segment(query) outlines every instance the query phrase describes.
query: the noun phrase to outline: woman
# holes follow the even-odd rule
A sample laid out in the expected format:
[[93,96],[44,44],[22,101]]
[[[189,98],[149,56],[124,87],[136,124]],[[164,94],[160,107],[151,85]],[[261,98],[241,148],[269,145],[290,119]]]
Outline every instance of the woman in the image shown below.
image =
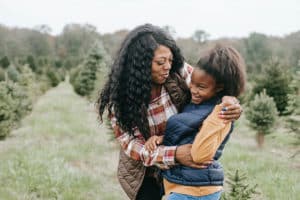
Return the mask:
[[[190,66],[184,64],[184,60],[182,55],[173,38],[162,29],[149,23],[136,28],[129,33],[123,42],[112,67],[109,78],[101,92],[98,102],[99,114],[101,121],[104,110],[108,109],[109,115],[114,131],[115,136],[121,145],[120,156],[118,170],[118,178],[124,190],[131,199],[148,199],[155,200],[161,199],[162,194],[161,189],[162,182],[157,173],[157,168],[167,169],[175,165],[175,161],[187,166],[200,168],[206,164],[197,164],[192,161],[190,150],[192,145],[170,146],[159,146],[155,151],[150,153],[144,149],[144,145],[146,141],[150,136],[163,134],[166,122],[169,117],[179,112],[184,105],[190,101],[190,97],[189,90],[185,82],[188,78],[192,71]],[[241,109],[239,104],[234,104],[228,107],[223,116],[224,120],[234,120],[240,117]]]

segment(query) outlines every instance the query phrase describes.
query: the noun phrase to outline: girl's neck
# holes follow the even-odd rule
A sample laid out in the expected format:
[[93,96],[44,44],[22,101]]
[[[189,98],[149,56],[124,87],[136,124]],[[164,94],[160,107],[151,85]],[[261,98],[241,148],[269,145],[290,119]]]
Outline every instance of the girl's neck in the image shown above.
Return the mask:
[[154,99],[160,96],[161,92],[162,85],[154,84],[152,84],[151,93],[151,99]]

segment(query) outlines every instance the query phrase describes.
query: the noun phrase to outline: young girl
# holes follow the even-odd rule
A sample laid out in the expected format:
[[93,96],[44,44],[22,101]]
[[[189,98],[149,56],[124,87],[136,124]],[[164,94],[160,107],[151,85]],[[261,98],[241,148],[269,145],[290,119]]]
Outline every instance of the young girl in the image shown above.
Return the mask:
[[[224,123],[218,116],[225,110],[224,105],[218,105],[224,96],[238,96],[244,90],[245,82],[245,69],[244,62],[240,54],[233,47],[218,45],[199,60],[192,73],[190,86],[191,98],[191,103],[185,106],[182,113],[173,116],[168,119],[164,136],[153,136],[146,142],[145,147],[148,151],[152,152],[156,147],[156,145],[163,143],[163,145],[168,146],[188,144],[192,144],[191,156],[195,162],[202,163],[210,163],[207,167],[200,169],[193,168],[181,165],[178,165],[162,172],[164,180],[164,186],[166,194],[170,194],[167,200],[186,199],[195,199],[199,200],[216,199],[220,199],[224,178],[224,174],[221,164],[217,161],[220,157],[225,144],[228,140],[233,127],[232,123]],[[203,125],[199,132],[199,125]]]

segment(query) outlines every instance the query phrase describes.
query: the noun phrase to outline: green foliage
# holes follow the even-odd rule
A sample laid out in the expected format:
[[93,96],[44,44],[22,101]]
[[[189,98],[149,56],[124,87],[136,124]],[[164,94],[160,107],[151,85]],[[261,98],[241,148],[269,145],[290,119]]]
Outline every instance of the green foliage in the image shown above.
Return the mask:
[[251,128],[252,128],[258,132],[265,134],[268,134],[274,125],[278,114],[273,98],[267,95],[265,90],[264,90],[259,94],[255,95],[255,96],[254,100],[249,103],[249,107],[246,111],[246,118],[249,120],[250,124],[249,124]]
[[6,137],[10,132],[12,128],[16,125],[18,125],[22,118],[32,110],[32,103],[23,88],[18,85],[18,84],[7,81],[0,83],[0,109],[1,107],[0,116],[0,137]]
[[82,69],[83,66],[82,65],[78,65],[75,69],[75,67],[70,70],[70,82],[73,86],[75,85],[75,81],[77,77]]
[[11,96],[14,101],[14,109],[12,110],[15,114],[14,119],[15,123],[17,123],[32,110],[32,103],[28,95],[24,89],[16,83],[8,82],[5,84],[7,88],[7,95]]
[[249,82],[247,82],[245,86],[245,90],[238,98],[240,102],[240,104],[248,104],[250,101],[252,93],[252,84]]
[[10,65],[7,70],[7,75],[9,79],[15,82],[17,82],[19,79],[20,74],[14,65]]
[[237,169],[234,174],[229,174],[229,180],[226,181],[228,184],[230,188],[230,191],[222,194],[221,200],[245,200],[252,199],[253,194],[257,194],[256,190],[257,186],[258,185],[250,186],[247,182],[247,177],[245,173],[239,173],[239,172]]
[[37,69],[34,57],[31,55],[27,57],[27,62],[32,71],[36,71]]
[[257,33],[251,33],[248,38],[245,39],[244,42],[246,49],[246,53],[245,60],[247,65],[247,69],[248,73],[250,73],[261,72],[263,63],[266,63],[270,58],[272,53],[270,47],[267,36],[263,34]]
[[13,122],[14,117],[14,113],[12,111],[14,107],[14,101],[11,96],[7,94],[7,89],[5,85],[5,82],[0,82],[0,139],[7,136],[10,132],[13,126],[14,120]]
[[75,92],[82,96],[89,96],[94,89],[94,86],[96,78],[96,71],[95,66],[85,65],[80,72],[76,78],[74,86]]
[[76,72],[79,74],[74,78],[75,77],[70,78],[73,80],[70,82],[74,82],[74,88],[76,92],[80,95],[85,96],[90,96],[93,91],[94,91],[95,83],[97,76],[96,77],[97,71],[99,71],[103,65],[104,61],[105,63],[105,56],[103,47],[101,43],[96,43],[94,47],[91,50],[86,58],[83,66],[79,72]]
[[50,84],[52,87],[56,87],[59,83],[60,82],[60,78],[58,72],[53,69],[54,68],[48,67],[46,74],[49,80]]
[[279,63],[280,62],[273,62],[266,67],[263,74],[257,79],[255,84],[253,88],[253,94],[257,94],[264,90],[265,88],[267,96],[273,97],[274,100],[276,104],[277,110],[278,110],[280,115],[283,115],[288,104],[288,94],[292,92],[291,91],[289,85],[291,81],[290,75],[284,69]]
[[63,64],[61,60],[55,60],[55,62],[54,63],[56,68],[61,68]]
[[1,67],[5,69],[8,68],[9,64],[10,66],[10,62],[7,56],[3,56],[5,57],[1,58],[0,63]]
[[18,83],[20,84],[20,86],[24,87],[24,89],[30,98],[32,102],[35,102],[38,97],[42,94],[42,91],[39,83],[35,73],[34,73],[28,65],[25,65],[21,67],[21,71]]
[[300,144],[300,125],[299,127],[300,121],[300,92],[299,94],[300,88],[300,71],[296,71],[294,78],[290,86],[294,92],[294,93],[289,95],[288,98],[289,98],[288,105],[286,111],[289,115],[286,119],[286,127],[292,132],[296,134],[297,139],[296,143]]
[[5,81],[5,75],[6,77],[5,73],[6,73],[4,69],[0,68],[0,81]]

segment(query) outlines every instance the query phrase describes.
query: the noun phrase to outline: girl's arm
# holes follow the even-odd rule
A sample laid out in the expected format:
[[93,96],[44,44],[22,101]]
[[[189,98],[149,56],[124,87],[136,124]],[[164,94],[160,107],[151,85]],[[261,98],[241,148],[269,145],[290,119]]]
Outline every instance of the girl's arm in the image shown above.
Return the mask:
[[213,160],[213,158],[217,150],[229,132],[231,127],[231,123],[224,123],[224,120],[219,117],[219,113],[220,113],[222,109],[222,105],[216,105],[214,109],[210,115],[205,119],[201,128],[197,134],[191,149],[191,155],[194,162],[198,163],[202,163]]

